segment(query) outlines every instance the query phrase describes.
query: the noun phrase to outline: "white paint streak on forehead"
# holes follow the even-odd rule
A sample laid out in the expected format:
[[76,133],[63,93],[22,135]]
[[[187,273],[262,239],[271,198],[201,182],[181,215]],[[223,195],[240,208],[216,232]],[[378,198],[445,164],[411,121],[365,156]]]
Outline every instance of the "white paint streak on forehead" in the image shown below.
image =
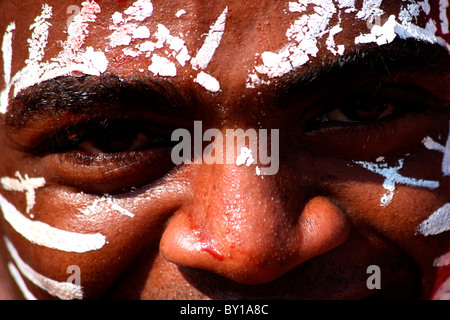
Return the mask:
[[366,43],[370,43],[374,42],[381,46],[381,45],[391,43],[396,37],[395,29],[397,25],[394,15],[391,15],[386,23],[381,26],[376,24],[372,26],[371,33],[367,34],[363,34],[355,38],[355,44]]
[[447,253],[437,258],[433,261],[433,266],[437,267],[441,267],[448,266],[450,265],[450,252],[447,252]]
[[204,87],[206,89],[211,92],[215,93],[220,91],[220,83],[215,78],[208,74],[202,71],[201,71],[194,80],[194,82],[198,83]]
[[32,243],[50,248],[68,252],[76,252],[81,253],[100,249],[105,245],[106,241],[105,237],[99,233],[93,234],[83,234],[57,229],[39,221],[34,221],[30,220],[23,215],[8,201],[0,194],[0,208],[2,209],[4,218],[15,230],[25,238]]
[[27,205],[26,211],[28,214],[33,207],[35,203],[35,191],[36,189],[44,186],[46,182],[44,178],[29,178],[27,174],[23,178],[19,172],[14,173],[17,178],[4,177],[0,179],[1,184],[5,190],[12,191],[25,192]]
[[361,10],[356,14],[356,18],[366,20],[371,17],[376,16],[380,16],[385,12],[380,8],[382,1],[383,0],[364,0],[363,3]]
[[148,70],[154,73],[154,75],[158,76],[173,77],[177,75],[177,69],[175,64],[166,58],[160,56],[156,54],[153,54],[151,60],[152,60],[152,64],[148,67]]
[[6,113],[8,106],[8,101],[11,85],[11,79],[12,57],[12,42],[13,30],[15,30],[15,22],[9,24],[3,37],[2,46],[3,68],[5,87],[0,93],[0,113]]
[[143,21],[152,15],[153,11],[153,6],[151,1],[149,0],[139,0],[135,2],[129,8],[124,11],[125,14],[128,15],[127,21],[133,20],[142,22]]
[[215,22],[210,28],[209,32],[202,46],[199,50],[196,56],[192,59],[191,64],[195,68],[205,69],[209,63],[213,56],[221,41],[223,34],[225,30],[225,24],[228,8],[225,9]]
[[373,163],[361,161],[355,161],[353,162],[360,165],[364,168],[370,171],[378,174],[386,178],[382,186],[389,192],[381,198],[380,203],[382,206],[386,206],[392,201],[394,194],[395,189],[397,184],[407,185],[409,186],[420,187],[431,189],[435,189],[439,187],[439,181],[426,180],[420,179],[411,178],[402,176],[398,171],[403,168],[403,164],[404,160],[400,158],[398,166],[390,167],[385,163]]
[[[289,8],[295,12],[301,12],[306,10],[308,5],[312,4],[315,5],[314,13],[308,15],[304,14],[291,25],[286,32],[286,37],[290,42],[277,53],[265,51],[261,55],[263,65],[257,66],[255,69],[258,73],[267,75],[270,78],[280,77],[308,62],[311,56],[316,56],[319,51],[317,45],[318,39],[328,32],[328,25],[333,15],[337,10],[332,0],[321,1],[315,0],[299,0],[297,4],[290,3]],[[337,27],[333,30],[334,34],[340,31]],[[343,51],[343,49],[338,50]]]
[[441,286],[437,291],[435,295],[434,295],[432,299],[435,300],[450,300],[450,278],[447,278]]
[[[99,75],[107,70],[108,61],[104,53],[100,51],[95,51],[92,47],[88,47],[84,50],[82,49],[85,39],[88,34],[88,30],[89,22],[94,22],[96,19],[96,14],[100,12],[100,6],[94,1],[86,1],[82,3],[82,8],[80,12],[72,21],[68,29],[68,39],[63,43],[63,48],[57,57],[50,60],[52,62],[46,62],[32,63],[31,55],[27,61],[27,65],[14,76],[11,83],[15,88],[14,93],[15,96],[22,90],[46,80],[61,76],[82,73],[90,75]],[[46,23],[45,19],[40,19],[40,23]],[[44,7],[43,12],[49,9]]]
[[29,280],[34,284],[47,292],[51,295],[63,300],[83,299],[83,294],[81,286],[68,282],[59,282],[49,278],[39,273],[34,270],[26,263],[22,260],[17,251],[11,242],[6,238],[4,238],[6,246],[14,262],[21,273]]
[[20,290],[24,296],[26,300],[37,300],[37,298],[30,292],[25,283],[19,271],[12,262],[8,262],[8,269],[10,273]]
[[425,236],[436,235],[450,230],[450,203],[447,203],[442,207],[438,209],[438,210],[428,217],[428,219],[421,223],[418,228],[418,231]]
[[186,14],[186,10],[182,9],[181,9],[177,11],[175,15],[178,19],[179,18],[183,15]]

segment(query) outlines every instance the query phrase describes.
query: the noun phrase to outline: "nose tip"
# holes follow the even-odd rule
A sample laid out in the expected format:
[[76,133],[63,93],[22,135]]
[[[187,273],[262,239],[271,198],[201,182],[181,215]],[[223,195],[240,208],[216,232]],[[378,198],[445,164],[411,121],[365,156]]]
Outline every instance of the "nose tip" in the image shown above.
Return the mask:
[[160,251],[163,257],[169,261],[182,266],[207,270],[243,284],[260,284],[272,281],[306,261],[331,250],[346,241],[350,231],[349,222],[340,209],[324,197],[316,197],[308,201],[301,212],[294,221],[271,206],[259,207],[253,207],[260,212],[239,209],[235,208],[233,219],[224,218],[230,212],[218,212],[210,213],[200,219],[192,212],[180,211],[173,217],[163,235],[160,246]]

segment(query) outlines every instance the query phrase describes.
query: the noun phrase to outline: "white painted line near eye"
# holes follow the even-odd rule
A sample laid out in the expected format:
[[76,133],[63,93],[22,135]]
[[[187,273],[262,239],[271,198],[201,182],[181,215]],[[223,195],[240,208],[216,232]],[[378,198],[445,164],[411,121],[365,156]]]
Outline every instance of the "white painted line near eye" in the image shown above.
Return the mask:
[[11,275],[24,296],[26,300],[37,300],[37,298],[30,292],[25,283],[19,271],[12,262],[8,262],[8,268]]
[[18,268],[21,273],[29,280],[34,284],[47,292],[51,295],[63,300],[83,299],[82,287],[69,282],[59,282],[49,278],[39,273],[34,270],[27,264],[22,260],[17,251],[10,241],[6,237],[4,238],[6,246],[11,256]]
[[436,211],[418,226],[418,231],[425,236],[436,235],[450,230],[450,203],[447,203]]
[[100,249],[105,245],[106,241],[105,236],[99,233],[93,234],[83,234],[57,229],[39,221],[34,221],[27,218],[23,215],[9,202],[0,194],[0,206],[3,212],[4,219],[20,234],[25,238],[32,243],[50,248],[68,252],[82,253]]
[[447,278],[443,284],[441,286],[433,297],[432,299],[435,300],[444,300],[446,301],[450,300],[450,278]]
[[385,163],[375,163],[360,161],[353,161],[360,165],[364,168],[370,171],[378,174],[386,178],[382,186],[389,192],[383,196],[380,202],[382,206],[386,206],[392,201],[396,185],[399,184],[417,187],[422,187],[430,189],[437,189],[440,185],[439,181],[427,180],[411,178],[402,176],[398,171],[403,168],[403,164],[404,160],[400,158],[398,166],[390,167]]

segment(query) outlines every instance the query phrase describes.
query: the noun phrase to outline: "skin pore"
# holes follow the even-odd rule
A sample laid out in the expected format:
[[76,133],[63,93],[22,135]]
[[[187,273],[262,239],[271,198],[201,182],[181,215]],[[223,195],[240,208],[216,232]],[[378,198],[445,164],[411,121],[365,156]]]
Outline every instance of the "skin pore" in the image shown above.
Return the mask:
[[[0,34],[2,38],[0,132],[0,208],[0,291],[3,298],[74,299],[359,299],[368,298],[449,299],[449,185],[447,156],[449,151],[449,38],[446,1],[161,1],[157,0],[103,1],[73,1],[73,11],[59,1],[0,1]],[[202,121],[203,129],[216,128],[225,135],[226,129],[279,129],[279,171],[273,175],[258,175],[255,164],[173,164],[171,133],[181,127],[193,132],[195,120]],[[367,288],[368,267],[374,265],[381,269],[381,290]],[[68,281],[70,265],[80,270],[80,283]]]

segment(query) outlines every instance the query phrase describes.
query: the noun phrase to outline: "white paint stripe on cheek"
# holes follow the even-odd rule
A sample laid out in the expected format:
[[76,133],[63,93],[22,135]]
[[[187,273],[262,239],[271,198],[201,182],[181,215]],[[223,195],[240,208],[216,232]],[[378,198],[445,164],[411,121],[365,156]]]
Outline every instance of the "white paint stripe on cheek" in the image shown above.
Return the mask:
[[447,253],[437,258],[433,261],[433,266],[437,267],[441,267],[450,265],[450,252],[447,252]]
[[12,40],[13,32],[15,29],[15,22],[9,24],[3,37],[2,46],[3,68],[5,87],[0,93],[0,113],[4,114],[7,112],[9,95],[11,86],[11,79],[12,57]]
[[364,168],[370,171],[378,174],[386,178],[382,186],[389,192],[383,196],[380,202],[381,206],[386,206],[392,201],[395,189],[396,184],[400,184],[412,186],[417,187],[422,187],[430,189],[435,189],[439,187],[439,181],[426,180],[413,178],[405,177],[397,172],[403,167],[403,161],[405,160],[401,159],[398,166],[392,167],[388,167],[386,163],[373,163],[361,161],[353,161],[360,165]]
[[220,43],[225,29],[225,25],[226,17],[228,10],[228,6],[225,9],[215,22],[210,28],[209,32],[202,46],[199,50],[196,56],[191,61],[192,66],[195,68],[205,69],[209,63],[213,56]]
[[5,190],[12,191],[25,192],[27,205],[26,211],[28,214],[33,207],[35,203],[35,190],[39,188],[44,186],[46,182],[44,178],[30,178],[26,174],[24,179],[18,171],[15,174],[17,178],[4,177],[0,179],[1,184]]
[[11,275],[24,296],[26,300],[37,300],[37,298],[30,292],[25,283],[19,271],[12,262],[8,262],[8,268]]
[[418,231],[425,236],[436,235],[450,230],[450,203],[447,203],[436,211],[418,226]]
[[24,276],[34,284],[47,292],[51,295],[63,300],[83,299],[82,287],[69,282],[59,282],[44,276],[34,270],[27,264],[22,260],[17,251],[9,240],[10,239],[5,238],[5,243],[8,250],[17,267]]
[[73,252],[82,253],[100,249],[105,245],[106,241],[105,236],[99,233],[93,234],[83,234],[57,229],[39,221],[30,220],[23,215],[8,201],[0,194],[0,208],[2,209],[4,218],[15,230],[25,238],[32,243],[50,248],[68,252]]
[[447,10],[449,6],[449,0],[440,0],[439,6],[440,10],[441,30],[443,34],[448,34],[449,32],[449,23],[447,14]]

